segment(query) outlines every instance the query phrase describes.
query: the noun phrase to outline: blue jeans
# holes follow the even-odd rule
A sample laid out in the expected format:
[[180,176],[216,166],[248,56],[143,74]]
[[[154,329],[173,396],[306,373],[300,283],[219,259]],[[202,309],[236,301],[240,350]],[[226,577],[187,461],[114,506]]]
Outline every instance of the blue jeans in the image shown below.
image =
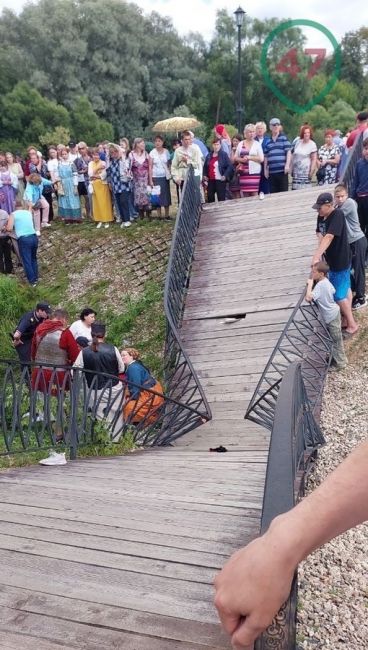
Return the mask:
[[118,193],[114,193],[114,198],[121,218],[124,223],[130,221],[130,192],[126,190]]
[[38,237],[34,234],[35,235],[21,236],[18,240],[19,252],[21,257],[24,269],[27,279],[30,284],[34,284],[38,279],[38,266],[37,259]]

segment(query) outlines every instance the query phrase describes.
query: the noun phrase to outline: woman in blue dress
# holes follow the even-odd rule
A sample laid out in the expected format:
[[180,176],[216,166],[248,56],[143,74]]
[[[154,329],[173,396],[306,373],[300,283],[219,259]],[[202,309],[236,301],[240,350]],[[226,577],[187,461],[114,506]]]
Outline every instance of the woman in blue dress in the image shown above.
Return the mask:
[[80,199],[78,193],[78,173],[74,163],[70,161],[67,148],[63,148],[60,152],[60,160],[57,172],[58,210],[58,215],[62,218],[65,223],[78,223],[82,221]]

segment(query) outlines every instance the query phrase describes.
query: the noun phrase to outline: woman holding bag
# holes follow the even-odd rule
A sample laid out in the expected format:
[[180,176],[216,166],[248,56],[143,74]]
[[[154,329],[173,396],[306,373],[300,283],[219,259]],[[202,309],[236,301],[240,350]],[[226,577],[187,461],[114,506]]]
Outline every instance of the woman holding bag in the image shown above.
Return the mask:
[[165,214],[165,219],[169,219],[169,211],[171,203],[170,181],[171,175],[169,165],[170,167],[170,155],[168,151],[164,146],[164,140],[161,135],[157,135],[154,140],[155,148],[149,153],[149,181],[151,186],[160,186],[160,195],[159,197],[160,205],[157,209],[157,214],[159,218],[162,218],[162,207],[164,208]]
[[264,155],[262,146],[259,142],[255,140],[256,130],[254,124],[249,124],[244,127],[244,140],[238,144],[234,158],[239,176],[240,195],[254,196],[258,194],[261,175],[261,164],[264,160]]

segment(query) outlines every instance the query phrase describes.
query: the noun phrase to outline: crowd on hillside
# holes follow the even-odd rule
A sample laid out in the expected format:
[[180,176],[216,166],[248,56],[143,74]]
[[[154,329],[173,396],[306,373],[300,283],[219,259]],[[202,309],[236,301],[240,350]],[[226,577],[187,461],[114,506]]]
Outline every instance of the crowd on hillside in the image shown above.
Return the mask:
[[357,127],[343,137],[340,131],[326,130],[324,144],[318,147],[313,139],[313,128],[307,124],[302,125],[299,134],[292,142],[288,139],[278,118],[272,118],[269,123],[270,136],[264,121],[245,125],[243,136],[238,134],[231,138],[223,124],[214,126],[211,150],[190,131],[183,131],[180,138],[172,141],[169,151],[162,135],[156,135],[152,149],[148,152],[143,138],[134,138],[131,150],[128,138],[121,138],[119,144],[104,141],[91,148],[84,142],[49,147],[46,158],[34,146],[28,147],[26,160],[10,152],[0,152],[0,273],[13,273],[11,252],[13,248],[31,286],[38,283],[37,248],[42,229],[50,226],[56,214],[67,225],[81,222],[83,218],[93,220],[98,228],[108,228],[114,221],[124,228],[131,226],[135,219],[151,216],[154,209],[158,218],[170,219],[172,180],[176,188],[178,202],[188,168],[192,167],[201,189],[203,200],[210,202],[258,195],[261,200],[266,194],[285,191],[290,187],[294,190],[309,187],[314,177],[319,185],[332,185],[339,179],[349,151],[353,145],[357,134],[362,130],[368,130],[368,111],[357,115]]

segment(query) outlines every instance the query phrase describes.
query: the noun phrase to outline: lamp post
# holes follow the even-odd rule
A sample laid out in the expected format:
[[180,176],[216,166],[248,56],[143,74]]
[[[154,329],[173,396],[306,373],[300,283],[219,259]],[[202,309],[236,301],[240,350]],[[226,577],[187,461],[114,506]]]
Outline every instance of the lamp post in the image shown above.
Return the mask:
[[239,6],[237,10],[234,12],[236,23],[238,30],[238,90],[237,113],[237,122],[238,132],[242,134],[242,118],[243,114],[242,97],[242,87],[241,64],[241,32],[244,19],[246,12]]

